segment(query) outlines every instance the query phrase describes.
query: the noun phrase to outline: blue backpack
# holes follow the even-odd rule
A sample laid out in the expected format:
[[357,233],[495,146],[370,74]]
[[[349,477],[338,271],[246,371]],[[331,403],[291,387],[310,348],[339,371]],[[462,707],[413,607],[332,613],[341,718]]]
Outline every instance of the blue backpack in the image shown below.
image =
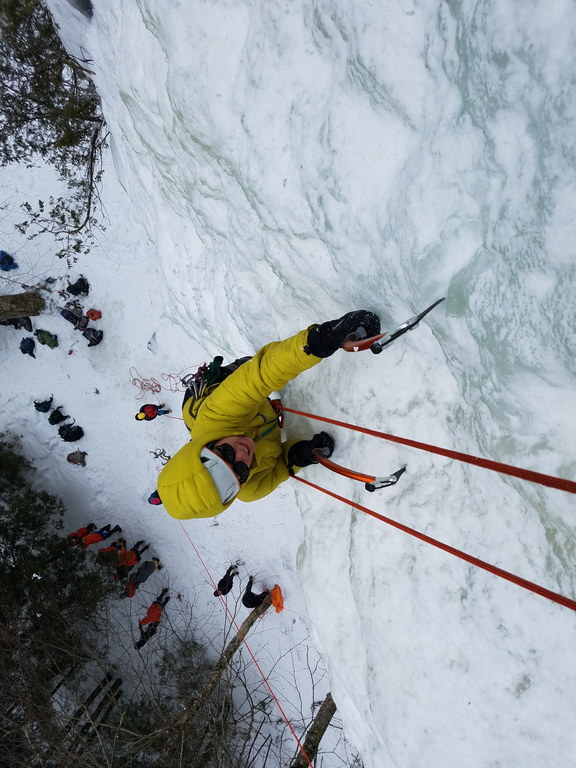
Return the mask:
[[51,397],[47,400],[43,401],[34,401],[34,406],[37,411],[42,413],[46,413],[50,410],[53,400],[53,396],[49,396]]

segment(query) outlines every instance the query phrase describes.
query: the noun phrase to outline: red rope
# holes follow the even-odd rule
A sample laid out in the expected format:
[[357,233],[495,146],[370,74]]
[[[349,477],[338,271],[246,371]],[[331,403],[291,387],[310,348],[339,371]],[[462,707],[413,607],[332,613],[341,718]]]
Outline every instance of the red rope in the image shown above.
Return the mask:
[[[269,683],[265,675],[248,644],[245,638],[240,632],[240,628],[222,595],[218,595],[234,626],[263,680],[277,706],[282,716],[293,736],[303,756],[311,768],[314,767],[294,729]],[[179,521],[181,528],[191,544],[215,589],[217,591],[218,587],[202,557],[181,521]]]
[[475,566],[513,583],[572,610],[576,612],[576,600],[561,595],[479,559],[453,547],[382,515],[349,499],[341,496],[321,486],[315,484],[298,476],[293,476],[293,479],[297,480],[365,513],[426,543],[438,548]]
[[282,410],[337,426],[346,428],[418,449],[485,468],[500,473],[505,474],[571,493],[576,493],[576,482],[552,476],[529,470],[447,449],[381,432],[367,428],[290,408],[282,405]]

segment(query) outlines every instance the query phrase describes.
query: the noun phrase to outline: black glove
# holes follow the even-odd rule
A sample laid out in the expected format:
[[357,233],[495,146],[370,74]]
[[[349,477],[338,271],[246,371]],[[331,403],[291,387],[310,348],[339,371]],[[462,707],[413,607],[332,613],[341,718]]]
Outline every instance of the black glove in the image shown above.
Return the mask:
[[350,334],[355,333],[358,339],[371,337],[380,333],[380,321],[377,315],[367,310],[358,310],[349,313],[338,319],[315,326],[308,332],[307,344],[304,348],[304,352],[323,358],[331,356],[343,343]]
[[332,455],[334,448],[334,439],[326,432],[317,433],[311,440],[306,440],[300,441],[292,445],[288,452],[288,463],[289,467],[295,466],[298,467],[305,467],[318,462],[312,453],[316,449],[322,449],[322,453],[327,459]]

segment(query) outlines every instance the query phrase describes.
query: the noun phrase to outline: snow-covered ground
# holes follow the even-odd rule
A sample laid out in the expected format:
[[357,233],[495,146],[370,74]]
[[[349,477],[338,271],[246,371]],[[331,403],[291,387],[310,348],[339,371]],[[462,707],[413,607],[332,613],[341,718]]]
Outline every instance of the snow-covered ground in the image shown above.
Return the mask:
[[[120,522],[128,536],[152,540],[167,569],[131,609],[136,612],[161,582],[190,595],[214,638],[228,625],[198,554],[215,578],[238,558],[243,573],[284,588],[286,610],[261,621],[252,646],[281,698],[294,699],[286,671],[296,669],[309,699],[306,649],[317,649],[327,673],[313,697],[332,691],[347,736],[369,768],[388,766],[571,766],[576,763],[574,613],[485,573],[294,481],[254,505],[235,504],[219,518],[180,523],[146,502],[160,465],[149,453],[159,447],[172,454],[187,438],[179,419],[163,417],[147,425],[133,420],[142,400],[133,379],[155,379],[167,387],[156,398],[178,412],[181,395],[169,389],[180,373],[221,353],[227,358],[251,353],[263,343],[360,306],[375,310],[390,328],[444,295],[448,298],[419,328],[381,355],[338,353],[289,385],[282,396],[288,406],[576,480],[574,349],[576,100],[573,87],[576,20],[570,0],[439,3],[427,0],[393,5],[327,2],[155,2],[151,0],[94,0],[94,17],[89,23],[64,0],[48,0],[68,45],[89,57],[112,137],[103,197],[108,226],[98,248],[75,265],[92,283],[86,305],[101,308],[104,342],[92,349],[57,313],[58,300],[34,325],[58,332],[60,348],[38,347],[36,361],[17,351],[21,333],[5,328],[0,335],[5,403],[0,426],[20,434],[44,481],[52,483],[82,521]],[[367,495],[362,485],[315,467],[304,476],[357,502],[556,592],[573,597],[576,536],[573,496],[336,428],[336,462],[379,475],[409,465],[398,487]],[[83,471],[64,462],[68,449],[31,402],[50,393],[84,427],[88,466]],[[67,272],[44,241],[27,242],[9,230],[5,218],[2,247],[15,253],[21,269],[10,276],[28,283]],[[2,176],[3,198],[46,189],[49,180],[13,171]],[[309,436],[318,425],[289,415],[286,434]],[[341,765],[341,753],[324,757],[323,768]]]

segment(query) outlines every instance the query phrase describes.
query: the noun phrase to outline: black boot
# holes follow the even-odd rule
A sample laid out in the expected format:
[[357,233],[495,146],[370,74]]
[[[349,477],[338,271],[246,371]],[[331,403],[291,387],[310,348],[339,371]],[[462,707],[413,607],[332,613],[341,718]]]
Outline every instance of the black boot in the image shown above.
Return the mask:
[[380,333],[380,321],[377,315],[367,310],[358,310],[350,312],[338,319],[314,326],[308,333],[307,344],[304,348],[304,352],[323,358],[331,356],[351,334],[355,334],[357,339],[367,338]]

